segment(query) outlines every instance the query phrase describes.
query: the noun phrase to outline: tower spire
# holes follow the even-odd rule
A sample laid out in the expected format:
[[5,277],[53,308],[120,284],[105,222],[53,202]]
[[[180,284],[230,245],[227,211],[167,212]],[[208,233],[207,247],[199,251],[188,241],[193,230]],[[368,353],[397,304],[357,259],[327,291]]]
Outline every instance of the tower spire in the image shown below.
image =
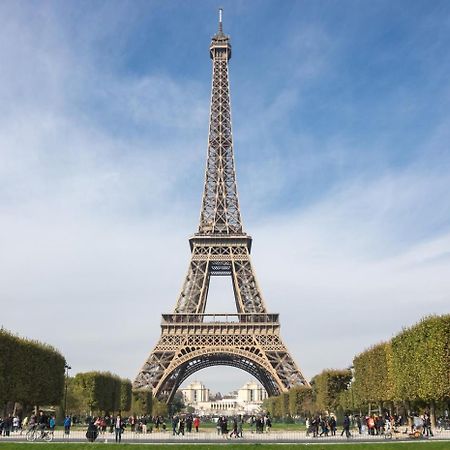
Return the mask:
[[223,8],[219,8],[219,25],[218,30],[219,34],[222,34],[223,32],[222,18],[223,14]]

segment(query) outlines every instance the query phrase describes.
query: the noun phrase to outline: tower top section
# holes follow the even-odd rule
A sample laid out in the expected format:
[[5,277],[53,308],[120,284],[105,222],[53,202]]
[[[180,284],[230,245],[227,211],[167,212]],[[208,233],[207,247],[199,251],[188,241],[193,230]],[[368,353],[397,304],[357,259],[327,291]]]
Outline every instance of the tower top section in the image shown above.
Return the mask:
[[222,10],[220,10],[218,30],[211,40],[210,53],[213,68],[209,133],[208,142],[208,150],[205,175],[205,182],[199,228],[197,235],[205,236],[244,235],[242,227],[237,191],[232,135],[230,90],[228,72],[228,62],[231,56],[231,47],[229,37],[223,33],[222,16]]
[[223,58],[225,57],[228,61],[231,57],[231,46],[229,37],[223,33],[223,10],[221,7],[219,10],[219,16],[218,31],[212,38],[210,49],[210,55],[211,59],[218,58]]

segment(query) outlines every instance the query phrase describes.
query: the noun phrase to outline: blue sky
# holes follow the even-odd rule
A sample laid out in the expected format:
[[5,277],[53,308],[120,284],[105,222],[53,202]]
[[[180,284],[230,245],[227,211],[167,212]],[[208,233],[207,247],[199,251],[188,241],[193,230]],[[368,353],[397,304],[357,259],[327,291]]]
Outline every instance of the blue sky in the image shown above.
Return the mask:
[[[3,1],[0,8],[0,303],[7,308],[0,325],[20,334],[50,342],[60,348],[76,371],[102,369],[133,378],[159,336],[159,315],[173,309],[189,260],[187,237],[197,229],[206,150],[211,69],[207,48],[217,26],[217,7],[224,6],[224,31],[232,36],[233,56],[230,63],[234,141],[240,199],[245,230],[254,237],[253,261],[269,309],[281,313],[285,341],[308,378],[325,367],[348,367],[354,354],[412,324],[425,314],[449,312],[450,264],[450,90],[448,80],[450,69],[450,4],[445,1],[253,1],[185,1],[29,2]],[[198,374],[215,389],[230,390],[249,378],[235,370],[223,375],[215,371]],[[210,293],[211,308],[234,304],[227,289],[219,283]],[[36,310],[31,321],[25,311]],[[327,351],[333,341],[337,350]]]

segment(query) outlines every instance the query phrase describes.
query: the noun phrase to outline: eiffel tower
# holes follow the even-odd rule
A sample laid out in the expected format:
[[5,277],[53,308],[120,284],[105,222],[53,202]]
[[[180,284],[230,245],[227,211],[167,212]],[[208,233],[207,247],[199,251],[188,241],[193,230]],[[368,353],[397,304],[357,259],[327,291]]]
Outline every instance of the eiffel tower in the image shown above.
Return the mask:
[[[295,385],[309,385],[283,343],[280,334],[279,315],[268,313],[251,262],[250,255],[252,240],[243,230],[237,192],[232,137],[228,62],[231,57],[230,37],[223,33],[222,14],[220,9],[218,32],[213,36],[210,47],[210,55],[213,65],[209,134],[204,190],[198,231],[189,240],[192,259],[173,314],[162,314],[161,337],[134,381],[134,389],[151,388],[155,397],[171,402],[176,391],[184,380],[197,371],[210,366],[225,365],[239,368],[253,375],[264,387],[270,396],[278,394]],[[204,314],[211,276],[231,276],[237,312],[229,314]]]

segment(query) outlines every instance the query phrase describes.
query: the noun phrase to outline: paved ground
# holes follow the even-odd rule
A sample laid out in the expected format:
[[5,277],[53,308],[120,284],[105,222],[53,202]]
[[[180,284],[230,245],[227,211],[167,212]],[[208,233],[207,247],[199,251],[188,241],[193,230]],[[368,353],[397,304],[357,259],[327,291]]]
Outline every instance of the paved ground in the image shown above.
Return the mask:
[[[385,436],[370,436],[366,434],[352,434],[352,438],[341,437],[339,432],[336,437],[323,437],[317,438],[307,437],[305,431],[273,431],[269,433],[257,434],[248,432],[244,433],[244,437],[239,439],[231,438],[233,442],[289,443],[298,442],[344,442],[348,441],[369,442],[385,442]],[[145,434],[135,433],[127,431],[122,435],[122,441],[132,443],[191,443],[195,442],[202,443],[212,443],[229,442],[229,438],[219,435],[215,432],[209,430],[197,433],[187,433],[183,436],[173,436],[171,432],[157,432]],[[63,431],[55,431],[54,438],[54,442],[86,442],[85,431],[79,430],[72,430],[69,437],[64,435]],[[11,441],[18,442],[26,440],[25,433],[14,433],[7,437],[0,437],[0,442]],[[431,438],[423,438],[420,440],[450,440],[450,431],[444,431],[436,434]],[[97,442],[114,442],[114,434],[107,433],[98,435]],[[409,436],[401,433],[394,436],[392,440],[410,440]]]

